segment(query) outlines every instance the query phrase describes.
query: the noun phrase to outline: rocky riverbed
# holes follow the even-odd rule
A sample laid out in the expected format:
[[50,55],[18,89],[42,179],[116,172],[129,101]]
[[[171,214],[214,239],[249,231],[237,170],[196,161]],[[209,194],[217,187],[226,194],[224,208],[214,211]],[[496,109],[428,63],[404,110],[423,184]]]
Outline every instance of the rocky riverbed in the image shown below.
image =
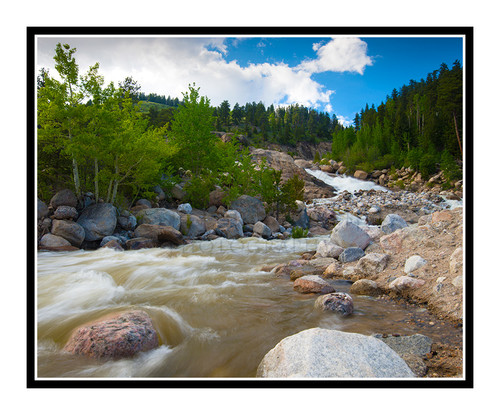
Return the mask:
[[[229,206],[224,206],[220,188],[210,193],[210,207],[205,210],[194,209],[185,201],[181,186],[173,191],[173,200],[168,200],[159,188],[156,200],[140,200],[129,210],[118,209],[107,203],[95,203],[89,193],[81,201],[68,189],[60,191],[48,202],[38,201],[38,241],[40,250],[61,251],[108,248],[120,251],[160,247],[175,247],[198,241],[252,237],[268,239],[286,239],[291,237],[293,227],[309,228],[309,236],[323,236],[315,250],[306,252],[288,263],[274,264],[271,257],[261,268],[276,277],[289,280],[296,292],[317,296],[320,309],[349,315],[356,306],[349,302],[349,293],[373,297],[382,302],[401,302],[415,308],[415,319],[409,319],[408,324],[435,328],[437,333],[442,332],[443,342],[434,342],[423,355],[402,358],[418,376],[439,377],[458,377],[462,376],[463,272],[463,211],[461,207],[450,209],[447,200],[458,200],[460,191],[442,191],[439,187],[423,188],[418,192],[395,188],[382,190],[336,191],[305,172],[304,168],[315,167],[310,162],[304,163],[274,150],[252,151],[256,159],[266,157],[272,167],[282,169],[285,178],[298,172],[306,179],[306,203],[300,202],[290,222],[267,215],[264,204],[255,198],[243,195]],[[349,291],[338,296],[333,287],[335,280],[348,281]],[[423,319],[417,310],[423,307],[429,310],[433,317]],[[399,337],[399,333],[380,333],[382,339]],[[393,373],[402,373],[406,370],[400,368]],[[334,177],[337,173],[325,172]]]

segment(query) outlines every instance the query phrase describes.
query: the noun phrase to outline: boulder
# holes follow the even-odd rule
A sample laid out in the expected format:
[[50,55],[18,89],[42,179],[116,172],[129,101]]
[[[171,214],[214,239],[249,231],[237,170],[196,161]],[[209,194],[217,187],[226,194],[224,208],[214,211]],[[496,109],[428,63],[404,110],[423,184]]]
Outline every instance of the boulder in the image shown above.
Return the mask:
[[270,228],[262,222],[260,221],[259,221],[254,224],[253,228],[253,232],[258,235],[266,239],[270,238],[272,236],[272,232]]
[[146,206],[148,208],[152,208],[152,205],[150,201],[146,199],[139,199],[136,203],[136,205],[141,206]]
[[316,253],[315,255],[319,257],[328,257],[338,259],[340,254],[345,250],[341,247],[334,243],[330,241],[322,241],[318,244],[317,248]]
[[136,216],[139,225],[144,224],[150,224],[159,225],[170,226],[177,230],[181,229],[180,228],[180,217],[178,213],[174,211],[163,208],[153,208],[149,209],[144,209],[139,211]]
[[350,288],[350,293],[358,295],[376,296],[381,294],[381,290],[378,286],[376,282],[371,280],[365,279],[359,279],[358,281],[354,282]]
[[127,211],[123,211],[120,215],[117,220],[118,225],[123,229],[126,230],[133,230],[135,229],[137,225],[137,221],[136,217],[129,212]]
[[409,354],[420,356],[422,357],[431,352],[431,347],[433,343],[432,339],[422,334],[417,334],[406,336],[383,336],[379,334],[373,336],[382,341],[401,356]]
[[306,275],[295,280],[293,285],[293,289],[301,293],[316,293],[325,294],[335,292],[335,289],[326,281],[322,278],[317,275]]
[[49,212],[47,205],[42,201],[39,199],[37,199],[37,219],[39,220],[47,216],[48,216]]
[[319,166],[321,171],[323,172],[330,173],[334,173],[335,171],[332,165],[328,164],[326,165],[321,165]]
[[427,261],[423,258],[418,255],[413,255],[406,260],[404,268],[404,273],[408,274],[426,265]]
[[224,213],[224,217],[232,218],[236,220],[241,223],[242,227],[244,224],[243,220],[240,214],[237,210],[229,210]]
[[113,239],[108,241],[106,241],[108,242],[100,246],[103,248],[107,248],[112,249],[116,251],[124,251],[124,249],[120,243],[118,239]]
[[417,289],[425,284],[425,281],[413,277],[407,276],[401,276],[392,281],[389,285],[389,289],[398,292],[402,292],[404,291]]
[[264,224],[269,227],[269,228],[273,233],[280,232],[280,226],[278,221],[274,217],[270,216],[266,216],[266,217],[263,221]]
[[381,225],[381,229],[385,234],[389,234],[399,229],[404,228],[408,226],[405,220],[400,216],[396,214],[388,214],[384,220]]
[[187,194],[186,192],[180,184],[175,184],[171,190],[171,193],[174,199],[181,201],[185,200],[187,198]]
[[129,250],[133,250],[146,249],[158,247],[158,243],[150,239],[142,237],[136,237],[138,238],[133,238],[129,240],[127,240],[126,244],[126,248]]
[[191,214],[193,209],[192,210],[192,206],[188,203],[183,203],[185,204],[180,204],[177,209],[179,212],[187,214]]
[[220,188],[219,188],[214,190],[209,193],[209,206],[213,206],[217,207],[223,205],[223,200],[226,195],[222,189]]
[[54,213],[54,217],[55,219],[64,220],[76,220],[78,217],[78,213],[75,207],[61,205],[61,206],[57,207],[56,211]]
[[345,316],[352,314],[354,307],[352,297],[345,293],[338,292],[340,293],[332,293],[320,296],[315,302],[314,307],[320,310],[337,312]]
[[197,216],[193,215],[181,215],[181,222],[180,229],[181,233],[189,238],[195,238],[200,236],[204,234],[207,230],[205,223],[202,219]]
[[368,277],[369,276],[373,276],[383,271],[386,267],[388,263],[389,259],[389,255],[380,253],[370,253],[359,259],[356,265],[356,270],[359,275]]
[[72,246],[80,247],[83,242],[85,238],[85,232],[84,228],[77,223],[67,220],[58,220],[56,219],[52,221],[52,225],[51,234],[59,236],[70,242]]
[[157,194],[156,199],[159,201],[165,200],[166,198],[165,192],[163,190],[159,185],[156,185],[153,189],[153,191]]
[[77,198],[72,190],[68,189],[63,189],[55,194],[50,201],[49,205],[55,210],[60,206],[66,206],[77,207],[78,202]]
[[331,241],[336,244],[344,248],[353,247],[357,247],[361,249],[365,249],[369,244],[371,240],[370,236],[355,224],[351,222],[346,220],[342,220],[339,224],[336,225],[331,234]]
[[432,223],[444,222],[448,222],[452,221],[453,218],[451,213],[447,210],[443,210],[435,212],[432,215]]
[[365,255],[365,253],[362,248],[354,247],[348,247],[340,254],[338,258],[340,262],[347,263],[356,261],[361,258]]
[[45,234],[41,239],[39,243],[39,248],[42,249],[50,249],[62,247],[72,247],[71,243],[62,237],[55,235],[48,233],[50,234]]
[[237,239],[243,237],[243,229],[240,222],[238,220],[231,218],[222,218],[217,221],[215,230],[216,234],[222,237],[229,239]]
[[141,224],[135,229],[134,234],[136,238],[146,238],[158,243],[166,242],[170,242],[176,245],[182,245],[184,241],[182,233],[176,229],[170,226],[157,225],[151,224]]
[[354,174],[354,178],[361,180],[366,180],[368,176],[368,173],[362,170],[356,170]]
[[288,337],[282,340],[271,350],[267,353],[259,365],[257,371],[257,377],[272,378],[411,378],[415,376],[406,363],[395,351],[378,339],[371,336],[319,328],[312,328]]
[[301,210],[297,218],[294,223],[294,226],[300,227],[304,229],[308,229],[310,225],[310,222],[309,217],[307,212],[307,208],[303,208],[305,209]]
[[339,262],[335,260],[328,266],[322,274],[323,278],[339,278],[343,276],[343,270],[342,266]]
[[104,237],[112,234],[117,224],[117,212],[115,207],[109,203],[100,203],[91,205],[84,209],[77,221],[78,224],[82,226],[85,231],[85,241],[96,241],[100,240]]
[[76,355],[80,355],[97,359],[112,359],[129,358],[140,352],[144,352],[158,347],[159,343],[158,337],[150,317],[144,311],[138,310],[125,312],[107,316],[79,327],[73,331],[69,339],[64,348],[64,351]]
[[254,224],[265,219],[266,215],[265,209],[263,203],[258,199],[254,197],[246,195],[243,195],[231,203],[231,209],[236,210],[239,212],[243,220],[244,224]]

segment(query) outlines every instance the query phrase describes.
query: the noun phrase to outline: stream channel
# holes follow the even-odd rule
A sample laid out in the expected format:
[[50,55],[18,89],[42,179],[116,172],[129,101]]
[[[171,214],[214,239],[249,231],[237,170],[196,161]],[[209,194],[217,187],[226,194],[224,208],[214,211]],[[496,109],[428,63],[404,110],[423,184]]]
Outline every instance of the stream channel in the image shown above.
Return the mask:
[[[315,250],[318,243],[329,236],[311,238],[267,241],[259,238],[228,240],[221,238],[208,242],[198,242],[173,249],[158,248],[119,252],[107,248],[95,251],[37,252],[36,299],[37,354],[36,359],[37,378],[141,378],[164,377],[197,378],[218,377],[229,378],[254,377],[261,358],[283,338],[309,328],[318,327],[370,335],[376,333],[408,335],[421,333],[441,342],[453,341],[457,334],[452,325],[435,319],[423,308],[370,297],[352,295],[356,311],[348,317],[318,311],[313,308],[316,295],[295,292],[291,281],[277,277],[273,273],[261,271],[262,266],[286,262],[300,257],[301,253]],[[63,348],[73,329],[109,313],[140,308],[151,316],[160,340],[160,347],[148,352],[140,353],[133,358],[105,362],[65,353]],[[350,282],[332,281],[337,291],[349,292]]]

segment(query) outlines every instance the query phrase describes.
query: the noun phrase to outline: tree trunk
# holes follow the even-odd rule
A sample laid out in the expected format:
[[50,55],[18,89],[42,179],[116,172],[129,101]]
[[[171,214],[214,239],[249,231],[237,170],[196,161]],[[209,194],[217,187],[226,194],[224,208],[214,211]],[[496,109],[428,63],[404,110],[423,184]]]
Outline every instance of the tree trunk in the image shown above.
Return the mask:
[[115,161],[115,178],[113,187],[113,191],[110,204],[111,203],[114,204],[116,198],[119,181],[118,178],[119,171],[118,166],[118,160],[116,156]]
[[455,112],[453,112],[453,116],[455,129],[456,134],[460,151],[463,156],[462,146],[461,145],[461,141],[458,129],[457,123],[456,116]]
[[95,200],[97,204],[99,200],[99,182],[98,175],[99,171],[98,166],[98,161],[96,156],[94,159],[94,175],[95,195]]

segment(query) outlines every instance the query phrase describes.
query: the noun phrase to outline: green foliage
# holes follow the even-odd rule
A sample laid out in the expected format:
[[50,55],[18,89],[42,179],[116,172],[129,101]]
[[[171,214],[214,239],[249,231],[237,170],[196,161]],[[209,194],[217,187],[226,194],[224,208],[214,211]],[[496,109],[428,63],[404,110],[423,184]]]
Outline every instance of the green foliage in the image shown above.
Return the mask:
[[443,171],[444,176],[448,181],[453,181],[462,179],[462,172],[460,168],[449,151],[445,150],[441,155],[440,166]]
[[429,179],[430,176],[436,172],[436,162],[435,155],[431,154],[425,154],[420,160],[418,168],[421,174],[423,179],[425,180]]
[[292,228],[292,232],[291,234],[292,238],[296,239],[301,238],[305,238],[307,237],[309,233],[309,229],[305,229],[301,227],[297,226]]

